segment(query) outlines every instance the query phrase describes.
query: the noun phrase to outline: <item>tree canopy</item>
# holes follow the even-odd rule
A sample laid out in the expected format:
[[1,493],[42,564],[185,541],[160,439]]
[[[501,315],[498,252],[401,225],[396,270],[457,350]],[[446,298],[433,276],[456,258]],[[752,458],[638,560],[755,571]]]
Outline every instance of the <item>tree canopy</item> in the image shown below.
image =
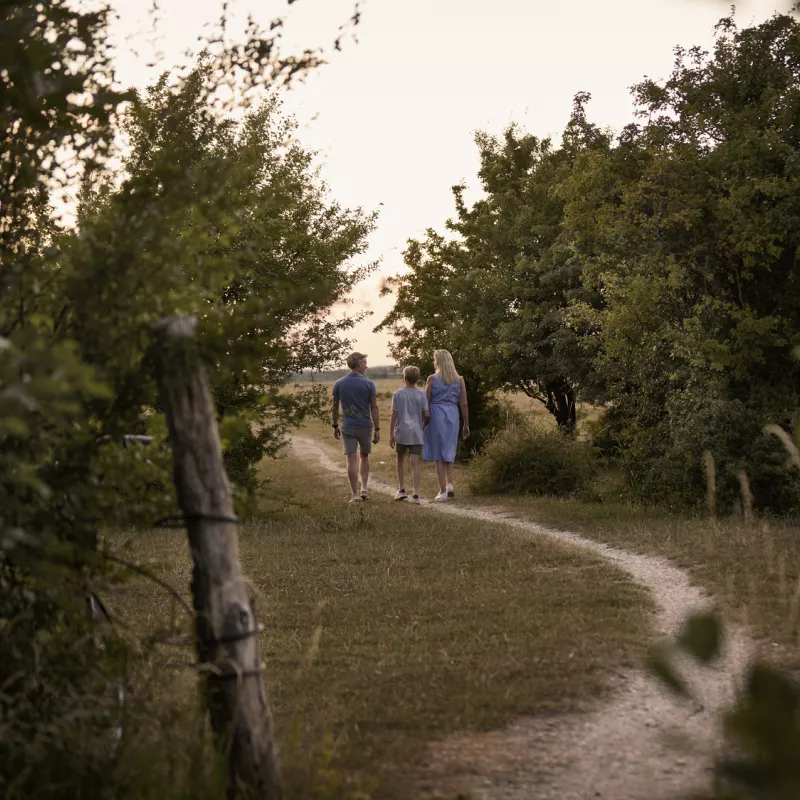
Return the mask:
[[[241,42],[214,33],[200,62],[165,75],[145,92],[124,91],[116,82],[108,36],[108,13],[63,0],[0,4],[0,109],[5,124],[0,171],[0,464],[0,647],[6,655],[1,668],[0,727],[5,748],[0,793],[7,798],[100,796],[126,758],[109,747],[114,719],[108,712],[108,690],[135,654],[120,631],[111,631],[99,649],[85,603],[94,590],[124,575],[105,543],[103,531],[123,525],[149,525],[175,510],[163,422],[153,377],[149,327],[156,319],[194,313],[200,321],[200,347],[212,379],[228,466],[244,511],[256,485],[255,464],[281,446],[287,427],[319,407],[313,394],[285,396],[277,390],[293,372],[330,365],[345,345],[350,319],[334,321],[327,312],[371,266],[358,262],[375,216],[336,204],[314,165],[314,156],[296,140],[296,125],[282,113],[277,87],[321,61],[318,52],[283,57],[277,46],[278,20],[266,34],[251,24]],[[129,730],[141,733],[120,746],[157,746],[156,724],[131,701]],[[80,195],[74,223],[56,205],[63,186]],[[150,447],[126,446],[124,434],[152,434]],[[153,791],[161,778],[152,771]]]
[[444,236],[430,229],[423,241],[410,240],[406,254],[407,272],[395,280],[396,304],[382,324],[398,335],[398,355],[447,345],[492,388],[517,389],[542,400],[563,428],[574,425],[574,400],[607,404],[606,424],[631,483],[643,497],[690,503],[702,495],[702,453],[712,451],[721,469],[721,490],[730,502],[738,491],[738,472],[747,470],[763,505],[787,509],[798,500],[796,480],[786,473],[778,447],[762,435],[764,423],[791,424],[798,401],[798,364],[792,353],[800,338],[796,290],[798,121],[800,117],[800,26],[790,15],[777,15],[761,25],[739,30],[732,16],[719,22],[714,52],[677,49],[673,73],[663,84],[647,79],[633,89],[637,121],[615,136],[589,123],[586,94],[579,94],[560,143],[540,139],[511,126],[502,139],[478,133],[483,197],[467,207],[461,186],[454,189],[456,213]]

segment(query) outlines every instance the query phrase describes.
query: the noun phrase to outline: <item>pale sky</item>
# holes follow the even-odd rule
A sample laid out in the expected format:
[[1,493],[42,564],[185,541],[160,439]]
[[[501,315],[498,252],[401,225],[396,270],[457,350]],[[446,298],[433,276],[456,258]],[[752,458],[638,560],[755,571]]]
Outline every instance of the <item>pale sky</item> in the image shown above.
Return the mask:
[[[593,122],[619,130],[633,118],[629,87],[646,76],[662,80],[672,71],[674,45],[711,47],[715,22],[728,13],[730,3],[702,0],[362,0],[356,42],[346,36],[340,54],[330,49],[338,28],[352,13],[355,0],[298,0],[289,8],[284,0],[236,0],[229,5],[243,18],[250,11],[261,23],[285,15],[284,51],[323,46],[331,62],[285,94],[285,108],[300,121],[299,139],[309,149],[319,151],[323,177],[340,204],[381,211],[366,259],[381,259],[381,268],[355,290],[352,305],[375,313],[354,331],[355,347],[369,354],[371,365],[391,363],[386,335],[371,332],[392,304],[392,297],[377,298],[381,278],[403,271],[402,254],[407,238],[421,236],[427,227],[441,228],[454,211],[450,186],[463,180],[474,190],[479,160],[472,136],[477,129],[499,134],[512,121],[538,136],[557,135],[564,129],[576,91],[590,91],[589,115]],[[118,77],[127,85],[145,86],[158,72],[178,61],[186,48],[194,48],[205,23],[218,18],[222,0],[161,0],[155,41],[146,0],[112,0],[120,15],[115,27],[120,40],[133,36],[118,52]],[[760,22],[790,5],[772,0],[748,0],[736,9],[739,27]],[[157,54],[157,70],[145,66]]]

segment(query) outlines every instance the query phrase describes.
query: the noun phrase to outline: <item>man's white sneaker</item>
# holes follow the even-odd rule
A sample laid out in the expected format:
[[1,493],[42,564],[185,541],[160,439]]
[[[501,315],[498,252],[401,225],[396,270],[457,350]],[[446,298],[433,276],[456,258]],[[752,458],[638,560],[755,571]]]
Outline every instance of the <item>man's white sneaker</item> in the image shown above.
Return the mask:
[[452,499],[455,495],[454,488],[453,484],[449,483],[446,487],[446,491],[447,497]]
[[396,500],[405,500],[408,496],[405,489],[401,488],[397,490],[397,491],[394,498]]
[[419,495],[415,494],[410,497],[412,503],[416,504],[420,504],[420,500]]
[[434,502],[447,502],[448,500],[448,496],[446,490],[445,492],[441,492],[434,498]]

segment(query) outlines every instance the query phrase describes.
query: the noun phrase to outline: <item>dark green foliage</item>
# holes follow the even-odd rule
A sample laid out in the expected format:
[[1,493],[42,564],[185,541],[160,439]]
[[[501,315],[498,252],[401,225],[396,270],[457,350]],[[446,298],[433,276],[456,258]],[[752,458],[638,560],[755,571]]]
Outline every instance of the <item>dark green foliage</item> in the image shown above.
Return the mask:
[[[105,11],[90,12],[79,2],[45,0],[35,3],[10,1],[0,4],[0,110],[4,158],[0,159],[0,563],[0,796],[9,799],[219,797],[224,793],[202,723],[193,739],[174,738],[187,721],[159,709],[162,699],[140,684],[126,692],[122,740],[114,744],[119,716],[116,688],[147,662],[147,646],[107,628],[102,632],[88,614],[87,597],[124,578],[104,543],[108,528],[146,524],[175,511],[167,447],[148,353],[151,322],[169,315],[197,314],[201,322],[200,346],[217,397],[227,457],[240,491],[254,488],[253,463],[280,448],[286,429],[320,405],[313,394],[284,398],[276,391],[293,371],[322,368],[346,346],[340,336],[352,321],[331,322],[325,314],[363,272],[349,262],[362,251],[373,217],[333,203],[273,97],[256,103],[252,89],[285,81],[320,61],[314,52],[286,59],[277,50],[278,20],[266,36],[251,23],[242,42],[230,42],[223,30],[214,32],[201,64],[165,77],[143,96],[120,91],[114,79]],[[67,183],[72,189],[82,181],[76,225],[50,207]],[[120,134],[120,103],[130,99],[122,124],[130,146],[113,171],[109,155]],[[154,435],[149,447],[123,445],[124,433]],[[237,102],[247,106],[248,115],[231,114]],[[223,103],[223,82],[235,100]]]
[[575,400],[609,404],[604,450],[617,459],[638,498],[675,505],[696,504],[703,499],[702,458],[709,451],[717,464],[720,507],[730,509],[738,502],[738,473],[747,471],[758,507],[781,513],[799,508],[798,480],[783,467],[778,447],[763,436],[763,425],[774,422],[790,432],[797,424],[792,411],[800,406],[800,362],[792,356],[800,338],[800,297],[797,255],[800,244],[800,192],[796,178],[800,145],[800,25],[791,15],[779,14],[759,26],[738,30],[732,16],[719,22],[714,53],[678,48],[672,74],[662,85],[647,79],[633,89],[639,123],[627,126],[616,138],[590,124],[586,114],[587,94],[577,94],[572,116],[559,146],[510,127],[502,140],[478,134],[484,197],[468,208],[461,187],[455,187],[456,218],[448,223],[452,238],[430,231],[422,241],[411,240],[405,255],[409,272],[394,281],[398,300],[383,324],[397,334],[400,352],[417,353],[440,345],[460,354],[456,362],[480,376],[485,389],[511,388],[541,399],[562,426],[571,427]]
[[590,448],[559,430],[550,430],[528,424],[512,424],[487,443],[483,453],[475,459],[470,475],[470,487],[476,494],[502,494],[568,496],[586,487],[593,474],[593,460]]
[[704,493],[699,462],[705,450],[711,452],[717,462],[721,501],[730,508],[738,492],[735,474],[743,469],[750,475],[757,503],[779,512],[795,508],[799,498],[795,477],[781,469],[777,448],[765,441],[761,430],[767,421],[789,425],[791,410],[797,407],[800,372],[791,350],[800,337],[796,259],[800,237],[795,210],[800,201],[793,175],[798,143],[795,120],[800,110],[800,27],[791,16],[779,15],[759,26],[737,31],[732,18],[721,21],[714,54],[679,50],[674,72],[663,86],[647,80],[634,90],[644,124],[628,126],[611,152],[587,154],[562,189],[575,256],[584,262],[584,282],[599,289],[606,305],[599,313],[584,311],[597,327],[601,348],[595,365],[604,372],[608,398],[613,401],[626,471],[641,495],[695,503]]
[[559,148],[510,126],[502,140],[480,133],[475,136],[481,159],[479,175],[486,196],[468,208],[463,198],[464,186],[453,187],[457,216],[446,224],[452,238],[428,229],[424,241],[410,240],[404,256],[409,271],[389,284],[389,290],[398,292],[394,308],[378,327],[391,330],[397,340],[397,357],[424,352],[435,346],[450,349],[463,373],[479,377],[484,392],[503,389],[522,392],[541,401],[563,427],[570,429],[575,425],[577,394],[594,392],[588,352],[578,346],[578,333],[567,316],[568,304],[580,298],[591,304],[596,300],[582,291],[579,268],[567,262],[569,255],[560,239],[565,204],[556,189],[569,173],[576,156],[588,147],[607,147],[607,137],[586,121],[580,96],[564,136],[565,145]]
[[[0,770],[0,792],[5,800],[116,800],[121,797],[218,799],[224,795],[224,772],[218,764],[199,704],[171,711],[142,685],[135,693],[128,686],[121,706],[117,689],[139,657],[133,655],[128,643],[107,627],[98,647],[97,624],[90,619],[85,596],[86,586],[66,569],[59,574],[50,566],[49,585],[71,589],[71,597],[57,591],[45,601],[38,586],[6,568],[3,573],[2,617],[13,619],[13,626],[0,628],[0,645],[4,654],[0,700],[0,739],[3,743],[3,761]],[[33,600],[25,607],[9,606],[7,601],[20,579]],[[155,686],[159,685],[158,676],[151,674]],[[174,746],[163,747],[166,740]]]
[[721,510],[730,512],[739,508],[741,503],[740,472],[746,472],[757,507],[785,513],[798,507],[800,500],[800,481],[797,472],[786,468],[787,457],[783,446],[775,439],[763,434],[763,418],[756,410],[748,409],[742,401],[707,394],[698,398],[686,391],[672,394],[664,416],[662,411],[653,414],[651,426],[643,431],[639,417],[625,418],[624,407],[612,408],[605,416],[602,431],[592,442],[606,447],[608,453],[617,455],[635,497],[641,501],[669,506],[700,506],[705,500],[704,455],[710,452],[715,459],[717,503]]
[[[715,788],[712,797],[718,800],[754,800],[759,797],[774,800],[793,800],[800,792],[800,687],[786,674],[764,663],[756,662],[749,667],[746,679],[733,707],[724,717],[724,747],[715,766]],[[723,631],[721,623],[713,615],[699,614],[688,618],[675,642],[661,645],[651,651],[648,662],[652,672],[672,690],[684,697],[691,697],[691,692],[673,658],[677,649],[689,654],[701,664],[711,664],[720,654]]]
[[457,450],[457,460],[468,461],[474,454],[483,452],[488,442],[504,428],[518,420],[520,415],[508,403],[499,401],[492,393],[487,392],[482,382],[472,379],[470,375],[465,375],[465,383],[468,399],[470,435],[467,440],[459,439]]
[[251,496],[256,487],[255,464],[283,446],[287,430],[321,408],[322,397],[314,391],[282,395],[277,392],[293,373],[309,367],[318,369],[339,359],[348,342],[340,337],[354,322],[350,317],[331,322],[326,310],[344,295],[366,270],[351,266],[351,259],[362,252],[374,217],[341,208],[330,199],[311,166],[311,156],[292,140],[295,124],[281,117],[278,100],[272,99],[234,125],[208,103],[215,78],[205,60],[176,85],[167,75],[134,103],[124,122],[132,144],[119,188],[85,191],[80,234],[68,243],[73,274],[64,278],[62,332],[82,343],[84,360],[99,365],[114,389],[117,408],[124,402],[133,413],[122,422],[130,430],[141,406],[158,404],[146,352],[149,322],[162,315],[194,313],[200,317],[201,346],[209,369],[216,408],[226,432],[226,459],[237,487]]

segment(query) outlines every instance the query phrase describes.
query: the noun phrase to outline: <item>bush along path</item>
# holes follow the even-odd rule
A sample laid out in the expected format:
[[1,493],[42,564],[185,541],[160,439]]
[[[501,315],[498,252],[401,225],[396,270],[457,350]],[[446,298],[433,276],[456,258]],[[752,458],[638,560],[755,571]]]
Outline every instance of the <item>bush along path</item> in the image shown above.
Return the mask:
[[[697,701],[688,702],[673,695],[643,669],[621,671],[611,701],[585,714],[523,719],[501,731],[465,734],[431,745],[427,762],[422,766],[417,780],[421,796],[452,796],[455,791],[468,791],[473,798],[557,798],[567,800],[601,797],[617,800],[650,800],[707,791],[712,780],[714,752],[719,742],[718,727],[722,711],[730,705],[752,649],[743,632],[729,626],[722,655],[713,668],[700,669],[689,663],[681,665]],[[710,598],[689,582],[688,574],[661,558],[631,553],[569,533],[514,518],[500,507],[464,507],[454,504],[435,504],[423,501],[424,510],[412,508],[409,513],[440,513],[480,519],[497,524],[515,535],[528,537],[547,536],[573,546],[588,549],[616,563],[650,591],[658,608],[654,624],[656,637],[673,637],[690,614],[711,607]],[[325,470],[345,475],[344,467],[331,459],[313,439],[295,436],[292,447],[298,456],[314,456]],[[394,495],[395,488],[370,478],[371,491]]]

